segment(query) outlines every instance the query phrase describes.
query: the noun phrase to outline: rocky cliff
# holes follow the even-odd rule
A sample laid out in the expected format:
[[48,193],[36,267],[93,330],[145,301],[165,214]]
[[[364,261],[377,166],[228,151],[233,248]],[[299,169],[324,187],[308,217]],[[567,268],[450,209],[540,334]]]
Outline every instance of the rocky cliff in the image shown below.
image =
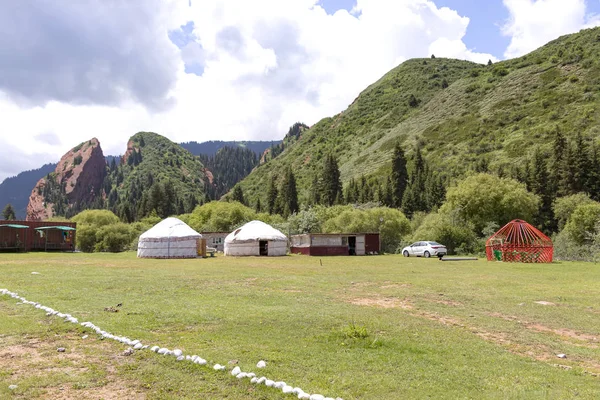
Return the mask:
[[106,173],[106,162],[98,140],[94,138],[77,146],[65,154],[61,159],[54,172],[39,180],[31,193],[27,210],[27,220],[44,220],[56,215],[66,215],[71,208],[81,209],[96,202],[102,195],[102,187]]

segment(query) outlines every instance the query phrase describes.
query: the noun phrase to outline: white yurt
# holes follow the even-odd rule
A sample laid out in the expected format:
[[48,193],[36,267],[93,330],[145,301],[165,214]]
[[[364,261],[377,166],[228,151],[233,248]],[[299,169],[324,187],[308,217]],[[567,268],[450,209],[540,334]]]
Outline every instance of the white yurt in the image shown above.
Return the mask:
[[198,254],[199,239],[203,236],[177,218],[167,218],[142,234],[139,239],[137,256],[141,258],[196,258]]
[[255,220],[247,223],[227,236],[224,243],[224,254],[227,256],[284,256],[287,252],[288,238],[278,230],[263,222]]

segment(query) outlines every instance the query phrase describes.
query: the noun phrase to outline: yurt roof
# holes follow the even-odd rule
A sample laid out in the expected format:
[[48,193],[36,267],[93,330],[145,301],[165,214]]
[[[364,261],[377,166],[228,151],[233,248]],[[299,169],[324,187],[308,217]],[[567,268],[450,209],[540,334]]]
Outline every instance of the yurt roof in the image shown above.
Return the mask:
[[160,222],[140,236],[140,239],[157,238],[166,238],[201,237],[201,235],[182,221],[174,217],[170,217]]
[[254,220],[254,221],[249,222],[229,234],[225,239],[225,243],[238,242],[259,241],[263,240],[270,241],[288,241],[287,237],[283,233],[269,225],[261,221]]

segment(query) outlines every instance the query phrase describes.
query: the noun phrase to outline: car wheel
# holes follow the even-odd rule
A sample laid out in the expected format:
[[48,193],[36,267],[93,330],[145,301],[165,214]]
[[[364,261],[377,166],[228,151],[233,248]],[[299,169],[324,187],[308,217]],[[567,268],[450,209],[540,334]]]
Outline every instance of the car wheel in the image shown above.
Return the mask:
[[403,253],[404,258],[405,257],[409,257],[409,255],[408,251],[405,250]]
[[427,258],[429,258],[430,257],[430,253],[427,251],[424,252],[424,257]]

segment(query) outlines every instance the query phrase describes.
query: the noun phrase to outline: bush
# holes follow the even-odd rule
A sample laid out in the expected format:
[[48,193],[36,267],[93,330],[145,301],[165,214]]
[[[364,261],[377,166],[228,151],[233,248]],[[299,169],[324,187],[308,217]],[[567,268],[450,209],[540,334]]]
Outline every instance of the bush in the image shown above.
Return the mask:
[[584,193],[579,193],[572,195],[563,197],[556,200],[553,205],[554,215],[558,222],[558,227],[561,231],[565,226],[572,214],[578,206],[588,204],[594,203],[594,201],[590,198],[588,194]]
[[471,254],[481,251],[477,238],[472,226],[458,222],[449,215],[435,212],[428,215],[418,229],[413,233],[412,242],[425,240],[430,241],[436,241],[446,246],[448,250],[449,254],[462,253],[467,253]]
[[100,228],[121,223],[119,219],[113,212],[106,210],[87,210],[78,214],[72,218],[72,221],[77,223],[76,244],[78,249],[84,252],[93,252],[96,248],[98,241],[98,232]]
[[495,66],[492,72],[493,74],[493,75],[502,77],[508,75],[509,72],[505,67],[501,66]]
[[588,245],[592,243],[594,237],[598,232],[595,230],[599,227],[597,225],[600,220],[600,203],[595,202],[593,203],[579,205],[573,212],[563,230],[568,234],[570,239],[577,245]]
[[564,230],[557,234],[552,238],[554,249],[554,259],[565,261],[592,261],[593,257],[594,257],[589,246],[583,246],[575,243],[567,232]]
[[195,208],[188,220],[188,224],[195,230],[199,232],[230,232],[247,222],[257,219],[257,213],[252,209],[245,206],[238,202],[222,202],[214,201]]
[[98,226],[103,226],[113,224],[120,222],[119,218],[115,214],[110,211],[106,210],[86,210],[74,216],[71,220],[79,224],[88,224]]
[[537,213],[539,201],[538,196],[528,192],[524,185],[512,179],[506,178],[500,178],[494,175],[482,173],[467,178],[461,181],[455,186],[449,188],[446,195],[447,200],[441,208],[444,213],[452,216],[465,223],[472,224],[477,234],[481,234],[484,228],[488,223],[493,222],[501,226],[516,218],[531,220]]
[[98,252],[106,251],[107,252],[121,252],[129,249],[131,243],[134,237],[134,233],[129,225],[122,223],[119,223],[105,226],[99,228],[96,233],[96,242],[94,250]]

